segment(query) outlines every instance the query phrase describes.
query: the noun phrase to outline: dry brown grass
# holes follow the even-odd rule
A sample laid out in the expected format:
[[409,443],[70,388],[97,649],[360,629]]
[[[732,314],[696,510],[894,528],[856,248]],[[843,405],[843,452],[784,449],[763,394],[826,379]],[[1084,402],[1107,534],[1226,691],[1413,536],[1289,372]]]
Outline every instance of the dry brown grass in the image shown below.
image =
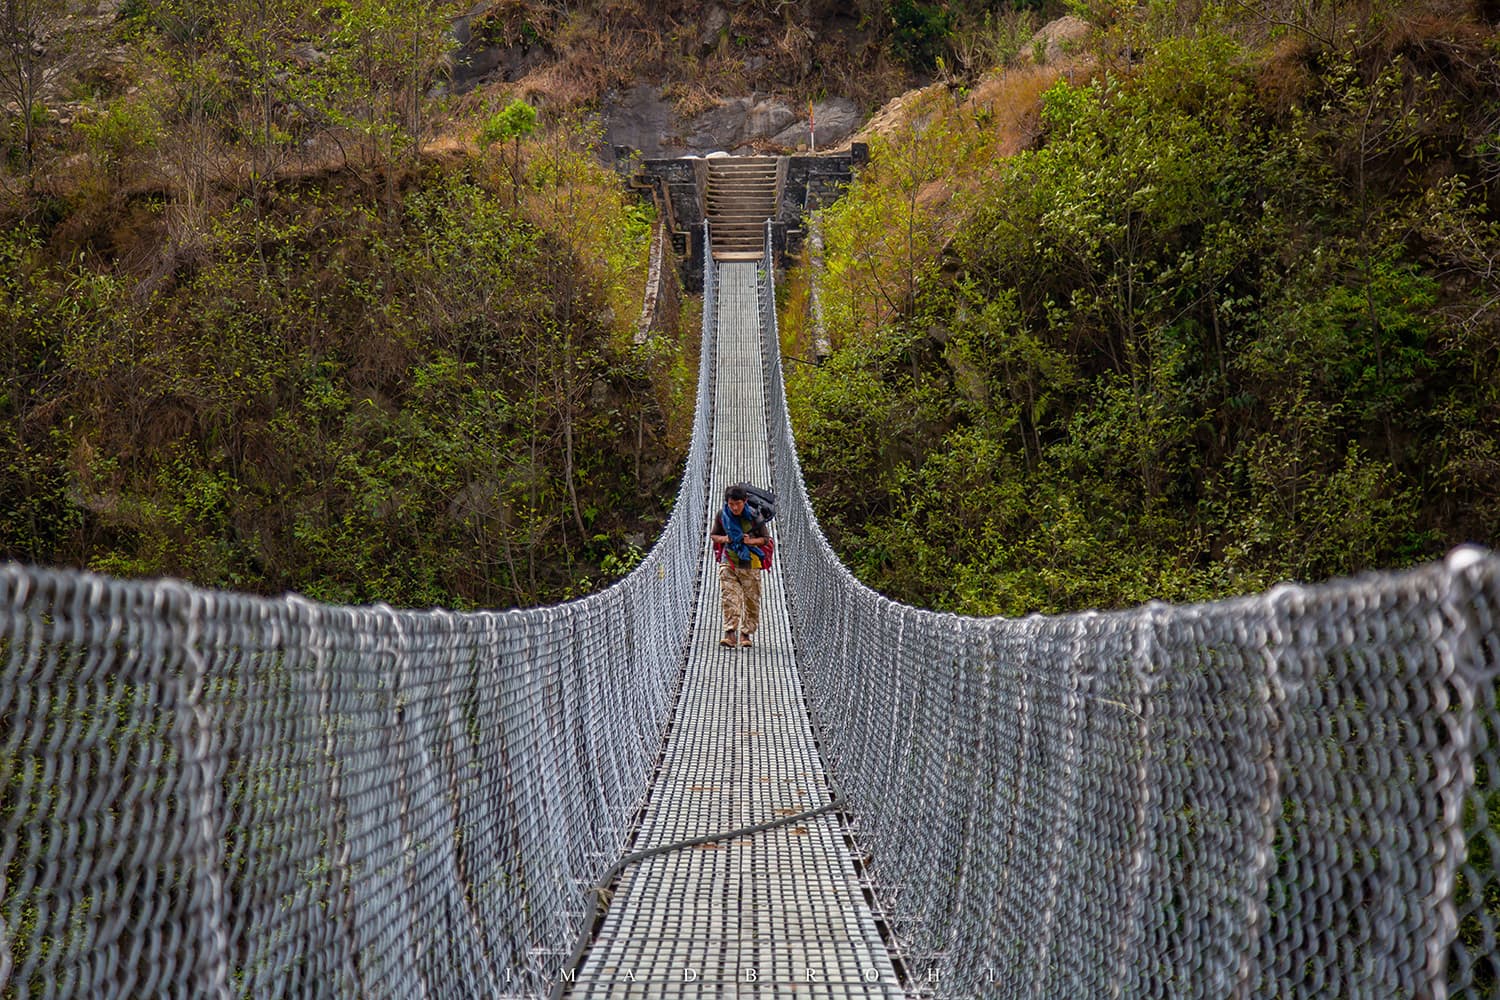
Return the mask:
[[1312,63],[1317,51],[1317,45],[1305,35],[1287,33],[1273,43],[1257,70],[1254,83],[1260,102],[1268,111],[1278,115],[1290,112],[1306,95],[1315,82]]
[[1434,3],[1423,4],[1421,10],[1411,16],[1393,20],[1368,50],[1367,58],[1375,62],[1404,56],[1416,65],[1449,75],[1455,82],[1470,83],[1495,72],[1496,29],[1479,19],[1476,11],[1467,3]]
[[[1373,79],[1395,62],[1404,61],[1420,74],[1438,74],[1447,86],[1465,90],[1482,90],[1497,72],[1494,56],[1495,30],[1483,21],[1480,5],[1463,0],[1427,0],[1403,6],[1399,15],[1375,19],[1367,5],[1343,13],[1349,20],[1340,27],[1354,43],[1352,54],[1366,79]],[[1309,96],[1318,84],[1319,63],[1328,51],[1328,44],[1314,33],[1289,31],[1264,42],[1254,84],[1262,106],[1273,115],[1285,114]]]
[[665,71],[666,84],[665,90],[674,103],[674,109],[681,117],[691,117],[718,106],[727,97],[745,94],[754,89],[746,73],[744,63],[721,50],[717,50],[700,59],[693,57],[673,65]]
[[863,50],[852,52],[845,48],[840,48],[837,40],[819,44],[817,59],[822,68],[823,81],[828,93],[844,95],[862,106],[876,106],[884,103],[912,86],[913,80],[909,69],[892,58],[884,48],[867,45]]
[[580,56],[569,56],[558,62],[548,64],[531,71],[507,89],[529,103],[553,111],[565,111],[585,105],[598,99],[610,86],[610,76],[596,60]]
[[503,89],[533,103],[557,112],[570,111],[598,102],[609,89],[634,83],[641,75],[661,65],[667,53],[667,33],[647,26],[636,8],[614,5],[608,17],[597,19],[586,17],[581,11],[566,19],[550,42],[558,55],[554,61],[535,68],[513,84],[490,89]]
[[966,109],[988,119],[996,135],[995,154],[1003,156],[1012,155],[1034,144],[1039,134],[1039,117],[1042,95],[1064,77],[1074,84],[1086,82],[1094,73],[1094,64],[1081,57],[1041,66],[1024,65],[988,76],[974,89],[965,103]]
[[663,89],[664,96],[672,101],[674,111],[681,117],[690,118],[711,110],[720,104],[721,100],[710,87],[700,81],[673,81]]
[[[486,101],[500,95],[517,96],[556,112],[598,105],[611,89],[642,83],[665,86],[675,100],[678,113],[688,117],[714,107],[725,98],[755,92],[778,96],[795,104],[837,93],[865,106],[878,104],[911,84],[910,70],[893,60],[872,29],[860,26],[854,17],[812,13],[800,6],[752,3],[711,6],[684,0],[606,0],[560,15],[557,2],[549,5],[547,18],[530,14],[515,0],[496,0],[489,13],[501,38],[512,37],[523,23],[544,34],[540,43],[552,56],[517,80],[478,87]],[[718,9],[725,23],[709,22],[709,11]]]
[[[974,128],[991,133],[990,143],[996,156],[1008,156],[1029,147],[1037,139],[1042,95],[1059,80],[1066,78],[1075,83],[1086,82],[1095,72],[1093,64],[1086,59],[1073,59],[1041,66],[1024,64],[986,74],[956,107],[972,121]],[[936,114],[947,113],[942,100],[946,86],[938,83],[903,94],[893,99],[874,115],[854,137],[854,141],[867,141],[876,136],[890,137],[915,128],[920,129]]]

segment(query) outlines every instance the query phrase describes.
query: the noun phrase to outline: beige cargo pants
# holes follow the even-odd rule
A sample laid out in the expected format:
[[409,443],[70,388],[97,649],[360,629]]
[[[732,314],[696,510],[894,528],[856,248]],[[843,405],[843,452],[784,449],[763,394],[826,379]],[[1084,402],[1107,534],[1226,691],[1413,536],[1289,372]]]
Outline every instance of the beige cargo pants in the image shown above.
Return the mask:
[[742,568],[727,562],[719,565],[719,578],[724,631],[736,630],[747,635],[755,632],[759,626],[761,598],[760,570],[752,567]]

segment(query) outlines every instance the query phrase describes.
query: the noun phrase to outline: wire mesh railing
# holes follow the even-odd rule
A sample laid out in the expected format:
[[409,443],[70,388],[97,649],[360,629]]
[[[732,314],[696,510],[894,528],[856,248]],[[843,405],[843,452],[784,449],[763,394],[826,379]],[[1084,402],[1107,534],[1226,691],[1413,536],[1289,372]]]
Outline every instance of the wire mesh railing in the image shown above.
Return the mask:
[[673,513],[661,539],[626,580],[580,601],[527,611],[469,614],[323,606],[295,597],[273,600],[198,590],[176,582],[140,583],[8,565],[0,573],[0,996],[541,996],[558,979],[590,900],[583,892],[621,852],[659,751],[687,642],[707,508],[714,324],[712,293],[703,315],[703,346],[694,434]]
[[1128,612],[979,620],[903,607],[860,585],[833,553],[811,512],[786,411],[775,322],[774,270],[768,229],[761,295],[767,335],[766,376],[781,561],[810,705],[822,723],[828,764],[850,799],[873,880],[914,988],[933,996],[1003,998],[1478,998],[1500,996],[1500,884],[1493,865],[1500,843],[1495,677],[1500,668],[1500,560],[1474,549],[1459,549],[1442,565],[1197,606],[1152,605]]

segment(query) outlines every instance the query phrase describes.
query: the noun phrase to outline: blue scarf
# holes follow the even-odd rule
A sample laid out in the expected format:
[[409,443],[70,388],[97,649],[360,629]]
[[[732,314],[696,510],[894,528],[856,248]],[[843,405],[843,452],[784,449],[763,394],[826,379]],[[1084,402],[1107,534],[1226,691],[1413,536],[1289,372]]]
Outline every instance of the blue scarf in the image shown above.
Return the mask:
[[[738,559],[757,568],[764,564],[764,553],[760,548],[747,545],[744,540],[744,531],[740,523],[740,518],[735,516],[726,502],[722,511],[721,520],[729,540],[728,546]],[[747,503],[744,516],[753,521],[755,515],[754,510]],[[752,554],[759,558],[753,560]]]

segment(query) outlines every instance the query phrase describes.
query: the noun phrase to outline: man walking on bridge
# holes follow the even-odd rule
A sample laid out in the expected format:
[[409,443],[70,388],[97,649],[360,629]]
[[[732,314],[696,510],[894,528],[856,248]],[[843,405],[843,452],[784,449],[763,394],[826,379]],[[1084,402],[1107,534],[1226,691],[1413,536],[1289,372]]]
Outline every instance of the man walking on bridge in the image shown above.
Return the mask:
[[719,569],[724,634],[719,645],[730,647],[752,645],[751,635],[758,629],[761,598],[760,572],[766,563],[765,546],[770,538],[767,526],[752,507],[747,507],[747,493],[740,485],[732,485],[725,490],[725,505],[717,516],[711,536]]

